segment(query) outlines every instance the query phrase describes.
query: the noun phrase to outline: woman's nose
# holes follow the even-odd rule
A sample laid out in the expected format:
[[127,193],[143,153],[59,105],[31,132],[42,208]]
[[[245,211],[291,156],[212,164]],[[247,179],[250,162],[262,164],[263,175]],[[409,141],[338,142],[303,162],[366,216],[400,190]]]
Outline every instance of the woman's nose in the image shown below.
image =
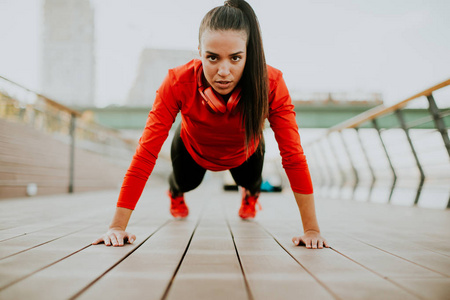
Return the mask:
[[223,63],[219,65],[218,71],[218,75],[222,77],[225,77],[229,75],[230,73],[230,68],[228,64],[227,63]]

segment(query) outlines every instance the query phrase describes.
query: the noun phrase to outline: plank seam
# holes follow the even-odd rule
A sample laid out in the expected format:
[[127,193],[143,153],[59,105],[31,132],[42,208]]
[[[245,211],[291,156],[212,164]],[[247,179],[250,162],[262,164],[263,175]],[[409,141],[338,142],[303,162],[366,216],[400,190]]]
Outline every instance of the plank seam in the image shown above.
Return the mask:
[[[236,254],[239,264],[243,277],[246,289],[248,294],[249,300],[254,300],[254,298],[250,288],[243,266],[237,247],[233,233],[227,217],[225,215],[225,220],[226,222],[231,235],[232,239]],[[223,208],[222,211],[224,211]]]
[[[1,258],[0,259],[1,260],[11,257],[16,255],[33,249],[57,240],[68,236],[84,230],[95,226],[101,223],[102,222],[96,222],[90,225],[75,231],[73,231],[58,237],[42,243],[26,249],[20,251]],[[27,233],[22,234],[18,236],[12,237],[5,240],[8,240],[27,235],[37,232],[60,226],[68,223],[63,223],[61,224],[48,227],[38,230]],[[133,224],[137,224],[147,219],[143,218],[142,218],[134,222],[133,223]],[[69,224],[73,222],[68,222]]]
[[[82,218],[80,219],[75,221],[71,221],[59,223],[55,225],[52,225],[47,227],[43,227],[39,229],[22,233],[2,240],[0,240],[0,242],[8,241],[9,240],[27,235],[33,234],[37,232],[44,231],[53,228],[62,226],[81,221],[87,220],[90,218]],[[100,222],[96,222],[90,225],[94,226],[101,223]],[[19,228],[17,227],[10,227],[12,228],[8,228],[8,229]],[[24,225],[27,226],[29,225]]]
[[[93,224],[88,226],[72,232],[70,232],[66,234],[50,240],[42,243],[20,251],[9,255],[4,257],[0,258],[0,261],[8,258],[25,252],[33,249],[39,247],[57,240],[68,236],[84,230],[94,226],[97,224]],[[28,234],[23,234],[26,235]]]
[[161,299],[163,300],[167,298],[169,291],[181,266],[182,262],[183,262],[189,248],[194,235],[196,230],[199,223],[199,221],[198,221],[192,233],[184,252],[183,253],[179,263],[178,264],[171,279],[166,288]]
[[168,220],[159,227],[138,245],[132,250],[123,257],[99,276],[88,284],[88,285],[83,288],[73,296],[68,299],[73,300],[77,298],[98,281],[104,276],[118,265],[127,258],[139,248],[149,239],[157,232],[162,228],[171,222],[172,222],[172,220]]
[[269,234],[282,249],[308,273],[315,280],[333,297],[339,300],[343,300],[329,288],[317,277],[310,271],[285,248],[278,240],[273,234],[264,227],[261,224],[257,223],[263,230]]
[[[443,256],[450,257],[449,253],[444,253],[440,250],[439,249],[437,250],[428,246],[423,244],[416,241],[408,241],[408,243],[421,248]],[[440,238],[429,238],[429,240],[428,240],[430,244],[437,243],[441,243],[446,241]],[[355,236],[347,233],[342,233],[352,238],[359,240],[360,239]],[[375,232],[374,234],[378,237],[384,236],[379,232]],[[402,239],[405,237],[401,236],[397,236],[398,238]],[[400,231],[396,231],[397,235]],[[392,240],[392,238],[391,238],[387,240]],[[393,239],[396,240],[398,239]]]
[[27,235],[27,233],[22,233],[24,234],[21,234],[8,238],[1,240],[0,241],[1,242],[7,241],[12,239]]
[[181,266],[187,253],[195,233],[198,226],[202,218],[204,209],[206,205],[204,205],[201,212],[193,231],[180,260],[175,270],[173,275],[166,288],[161,299],[161,300],[165,300],[167,297],[170,289]]
[[69,258],[69,257],[78,253],[86,249],[91,246],[93,246],[90,244],[58,260],[43,267],[15,280],[12,282],[0,288],[0,292],[1,291],[25,279],[39,272],[48,268],[65,259]]
[[388,277],[381,274],[371,269],[355,260],[351,258],[337,250],[331,247],[329,248],[346,258],[360,266],[373,273],[383,279],[398,287],[403,290],[420,299],[426,299],[424,298],[412,291],[399,284]]
[[[441,252],[441,250],[437,250],[429,247],[418,244],[421,248],[425,249],[434,253],[448,257],[450,257],[450,255],[445,253]],[[413,244],[417,244],[415,243],[413,242]]]
[[399,258],[410,263],[418,266],[423,268],[441,275],[447,278],[450,277],[448,275],[432,269],[430,268],[415,262],[388,251],[371,244],[362,240],[361,240],[358,238],[351,236],[354,239],[362,243],[381,251],[391,255],[395,257]]

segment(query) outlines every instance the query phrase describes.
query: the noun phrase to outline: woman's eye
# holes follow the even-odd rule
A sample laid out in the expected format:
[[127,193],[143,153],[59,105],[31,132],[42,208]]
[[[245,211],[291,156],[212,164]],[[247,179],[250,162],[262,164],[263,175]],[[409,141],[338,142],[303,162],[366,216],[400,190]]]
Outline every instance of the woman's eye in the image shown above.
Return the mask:
[[232,56],[232,61],[236,62],[242,59],[241,58],[240,56],[234,56],[233,58]]
[[208,56],[207,58],[211,61],[216,61],[217,59],[217,57],[213,56]]

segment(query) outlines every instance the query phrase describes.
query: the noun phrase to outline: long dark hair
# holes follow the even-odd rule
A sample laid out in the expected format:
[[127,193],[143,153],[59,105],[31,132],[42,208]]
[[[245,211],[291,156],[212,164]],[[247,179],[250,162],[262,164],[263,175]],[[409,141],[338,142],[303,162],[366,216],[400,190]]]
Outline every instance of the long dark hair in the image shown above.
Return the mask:
[[246,64],[240,82],[242,89],[241,99],[238,106],[242,113],[242,122],[246,134],[245,138],[247,150],[250,143],[262,136],[264,121],[268,114],[269,107],[268,102],[268,80],[266,63],[259,23],[255,13],[251,6],[245,0],[227,0],[224,5],[212,9],[206,14],[201,23],[199,31],[199,41],[201,44],[201,36],[205,30],[244,30],[247,34],[247,55]]

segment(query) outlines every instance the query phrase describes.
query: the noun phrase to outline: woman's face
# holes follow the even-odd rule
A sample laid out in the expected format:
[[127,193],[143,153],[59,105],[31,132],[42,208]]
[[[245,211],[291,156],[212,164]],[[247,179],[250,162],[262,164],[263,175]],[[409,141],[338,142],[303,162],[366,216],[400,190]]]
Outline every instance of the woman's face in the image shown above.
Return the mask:
[[225,30],[218,30],[214,31],[206,30],[202,34],[199,47],[199,51],[201,58],[205,77],[209,85],[218,93],[222,95],[226,95],[232,92],[239,82],[242,76],[246,61],[247,35],[245,31]]

